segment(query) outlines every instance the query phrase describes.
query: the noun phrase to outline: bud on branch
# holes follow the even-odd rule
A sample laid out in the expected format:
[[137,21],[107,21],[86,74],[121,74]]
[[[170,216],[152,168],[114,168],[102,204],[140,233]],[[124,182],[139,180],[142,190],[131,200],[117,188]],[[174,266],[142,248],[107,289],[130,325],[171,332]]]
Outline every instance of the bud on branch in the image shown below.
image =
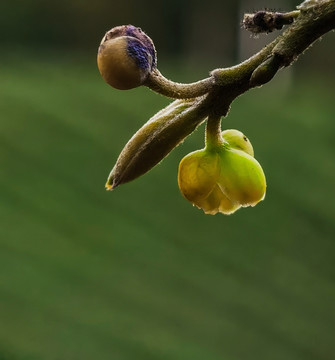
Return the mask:
[[152,40],[139,28],[129,25],[115,27],[106,33],[101,42],[97,57],[99,71],[107,83],[118,89],[124,90],[144,85],[156,92],[171,98],[178,99],[152,117],[126,144],[108,178],[106,188],[111,190],[144,174],[163,159],[174,148],[193,132],[197,126],[207,119],[206,138],[206,145],[204,149],[188,155],[182,160],[179,170],[179,186],[184,196],[207,213],[213,214],[219,212],[227,214],[232,213],[242,206],[254,205],[264,198],[266,185],[263,170],[244,143],[246,137],[235,129],[221,133],[221,116],[227,116],[232,102],[237,97],[252,88],[260,86],[270,81],[280,69],[291,64],[316,40],[326,33],[335,28],[335,0],[305,0],[296,10],[285,13],[262,11],[244,15],[243,22],[245,29],[254,33],[271,32],[289,26],[284,32],[256,54],[245,61],[233,67],[213,70],[208,78],[189,84],[177,83],[167,79],[158,71],[156,51]]

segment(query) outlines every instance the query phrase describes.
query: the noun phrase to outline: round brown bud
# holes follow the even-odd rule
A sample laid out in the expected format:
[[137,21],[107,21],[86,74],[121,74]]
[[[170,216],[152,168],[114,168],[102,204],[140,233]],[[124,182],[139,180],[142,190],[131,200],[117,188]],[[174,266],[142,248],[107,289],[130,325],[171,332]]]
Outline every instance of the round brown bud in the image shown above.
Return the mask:
[[101,42],[98,52],[97,61],[99,70],[101,75],[108,84],[117,89],[124,90],[135,88],[143,84],[153,69],[156,68],[156,53],[154,45],[151,39],[139,28],[129,25],[124,25],[113,28],[106,33]]

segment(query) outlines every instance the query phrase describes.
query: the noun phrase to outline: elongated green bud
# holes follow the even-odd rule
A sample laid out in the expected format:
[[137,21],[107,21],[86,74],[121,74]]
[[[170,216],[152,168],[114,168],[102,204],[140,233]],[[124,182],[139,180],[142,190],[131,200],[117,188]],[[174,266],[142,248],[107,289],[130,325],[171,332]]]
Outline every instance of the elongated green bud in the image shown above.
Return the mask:
[[119,157],[107,180],[106,189],[111,190],[119,185],[130,181],[144,174],[161,161],[174,148],[188,136],[204,119],[205,115],[200,114],[197,106],[198,102],[192,99],[187,100],[177,100],[173,102],[154,116],[140,129],[135,134],[126,145],[119,156]]

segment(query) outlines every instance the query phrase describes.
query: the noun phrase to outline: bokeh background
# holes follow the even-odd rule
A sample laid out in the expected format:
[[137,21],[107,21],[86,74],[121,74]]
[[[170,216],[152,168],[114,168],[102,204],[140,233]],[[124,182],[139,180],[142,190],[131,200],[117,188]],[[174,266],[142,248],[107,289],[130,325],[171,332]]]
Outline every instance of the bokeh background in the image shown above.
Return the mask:
[[194,81],[204,77],[214,68],[235,65],[271,40],[270,34],[254,38],[240,28],[242,14],[265,6],[279,10],[291,10],[299,3],[291,1],[224,1],[172,0],[168,2],[87,0],[32,1],[6,0],[1,3],[0,26],[0,360],[7,360],[205,360],[333,360],[335,356],[335,140],[334,71],[335,33],[327,34],[289,69],[282,70],[270,84],[247,93],[235,101],[223,127],[240,129],[250,138],[267,177],[268,189],[265,201],[253,208],[242,209],[232,216],[207,216],[183,199],[178,190],[176,178],[179,160],[189,152],[203,147],[204,124],[148,174],[107,194],[103,184],[121,149],[134,132],[169,100],[144,88],[123,92],[112,89],[101,80],[96,65],[96,50],[104,32],[113,26],[131,23],[147,31],[156,44],[160,71],[176,81]]

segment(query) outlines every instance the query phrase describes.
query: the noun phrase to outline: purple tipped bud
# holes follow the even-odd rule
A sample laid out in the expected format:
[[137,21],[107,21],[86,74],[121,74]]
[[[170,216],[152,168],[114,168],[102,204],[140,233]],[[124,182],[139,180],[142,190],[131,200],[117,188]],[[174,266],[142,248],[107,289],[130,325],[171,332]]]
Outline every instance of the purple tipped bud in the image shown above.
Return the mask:
[[151,39],[139,28],[129,25],[124,25],[113,28],[106,33],[102,40],[98,51],[98,55],[97,59],[99,71],[106,82],[115,88],[123,90],[137,87],[143,84],[152,70],[156,67],[156,53],[154,45]]

